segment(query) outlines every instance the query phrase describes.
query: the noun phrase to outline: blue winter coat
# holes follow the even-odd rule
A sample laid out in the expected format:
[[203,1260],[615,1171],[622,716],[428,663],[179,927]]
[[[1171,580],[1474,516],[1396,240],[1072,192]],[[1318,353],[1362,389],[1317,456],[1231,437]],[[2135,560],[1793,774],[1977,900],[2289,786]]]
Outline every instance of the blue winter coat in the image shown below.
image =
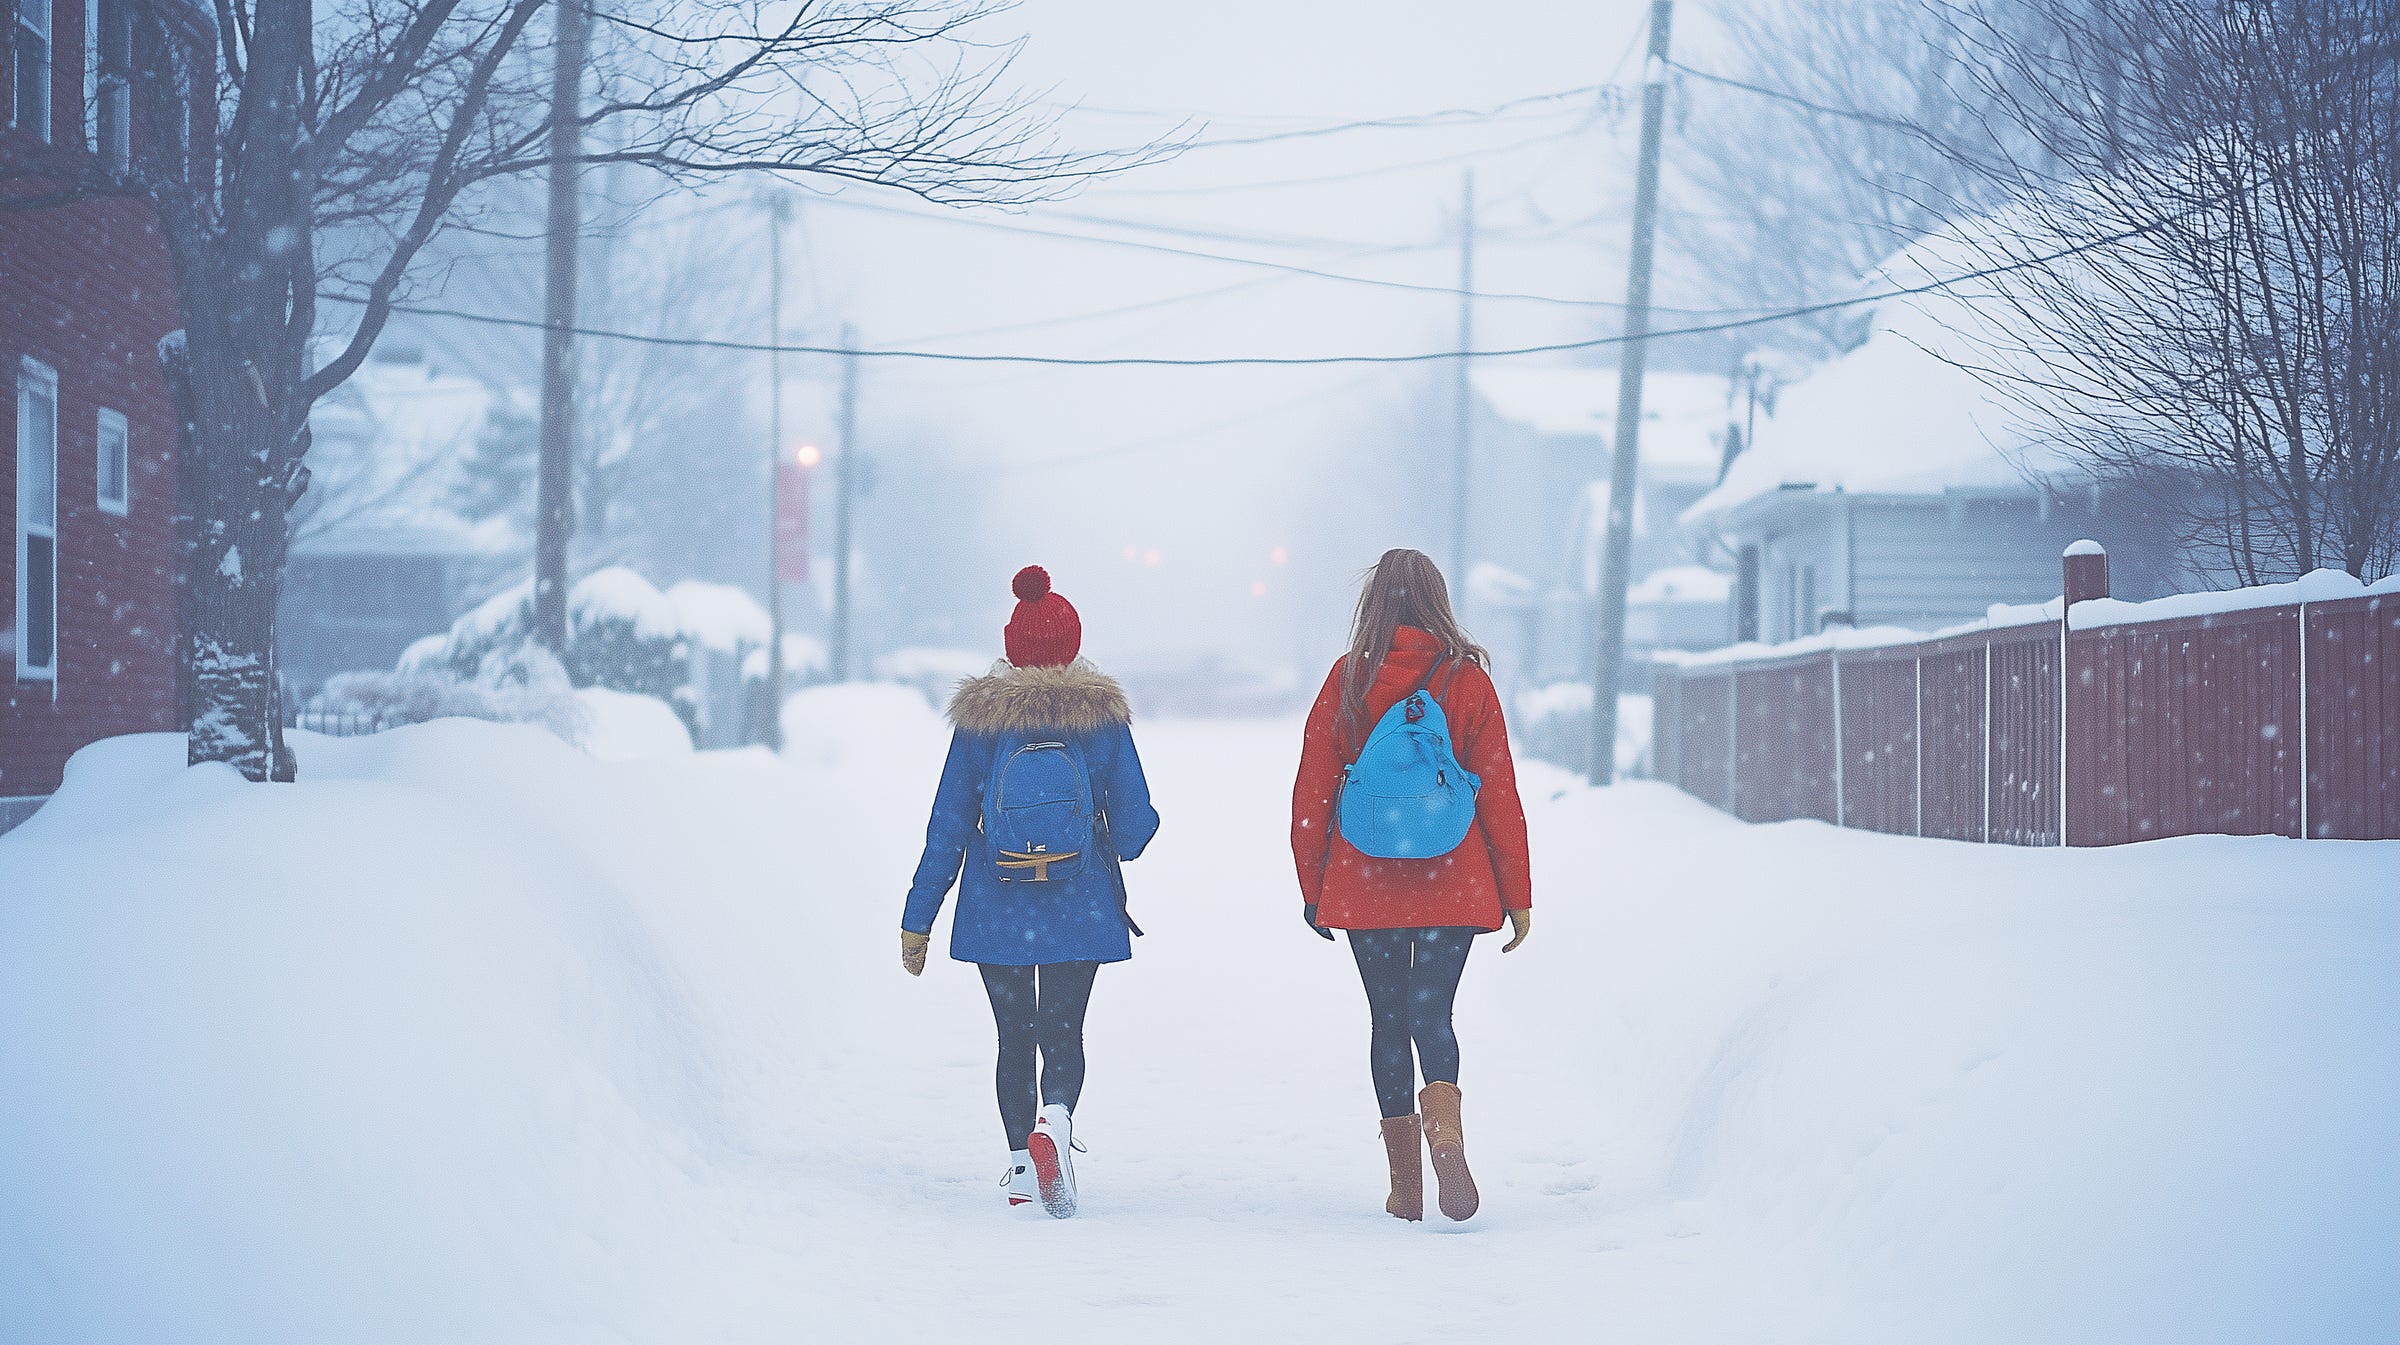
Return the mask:
[[1095,805],[1107,819],[1109,839],[1121,860],[1138,858],[1159,827],[1131,733],[1128,705],[1117,683],[1080,659],[1068,666],[1017,668],[1002,663],[991,674],[963,682],[949,709],[955,730],[928,824],[927,841],[901,918],[904,930],[928,934],[953,883],[960,887],[950,952],[959,961],[1003,965],[1033,965],[1073,961],[1123,961],[1132,956],[1116,865],[1089,864],[1074,878],[1050,883],[1004,883],[998,878],[981,829],[983,797],[1001,734],[1054,733],[1077,743],[1090,773]]

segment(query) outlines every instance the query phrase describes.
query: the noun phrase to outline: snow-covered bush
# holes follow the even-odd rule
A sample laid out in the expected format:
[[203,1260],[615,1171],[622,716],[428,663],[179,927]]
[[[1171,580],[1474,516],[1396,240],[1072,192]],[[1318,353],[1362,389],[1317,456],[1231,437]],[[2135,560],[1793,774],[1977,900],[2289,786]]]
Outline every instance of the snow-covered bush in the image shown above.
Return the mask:
[[486,659],[473,678],[457,678],[445,667],[421,661],[416,667],[389,672],[355,672],[335,675],[301,712],[300,727],[349,735],[451,717],[540,725],[571,744],[581,742],[586,722],[566,673],[555,658],[537,647],[522,646]]
[[[676,605],[636,571],[614,565],[589,574],[570,589],[564,675],[574,688],[597,687],[656,698],[672,706],[690,731],[696,724],[696,710],[691,691],[691,646]],[[533,588],[529,581],[498,593],[460,618],[437,646],[421,641],[402,657],[403,670],[437,666],[459,681],[482,680],[484,668],[496,658],[505,665],[533,646]]]

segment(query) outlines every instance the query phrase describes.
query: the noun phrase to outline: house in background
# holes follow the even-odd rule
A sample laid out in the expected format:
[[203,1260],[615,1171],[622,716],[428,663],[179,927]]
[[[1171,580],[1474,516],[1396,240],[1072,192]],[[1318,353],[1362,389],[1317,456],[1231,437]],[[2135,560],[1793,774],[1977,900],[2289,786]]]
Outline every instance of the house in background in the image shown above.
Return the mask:
[[[0,420],[0,502],[9,524],[0,537],[0,831],[23,821],[58,786],[67,757],[102,737],[179,728],[175,419],[159,364],[158,343],[180,325],[174,272],[151,208],[136,197],[112,197],[47,208],[0,211],[0,371],[14,404]],[[55,173],[124,172],[135,153],[163,137],[201,159],[210,142],[191,130],[213,126],[210,19],[203,8],[158,6],[194,71],[195,103],[177,111],[178,125],[153,126],[130,98],[130,7],[109,3],[10,5],[8,56],[0,70],[0,193],[35,197],[57,189]]]
[[[2061,549],[2087,536],[2107,546],[2118,596],[2139,599],[2165,591],[2168,557],[2105,493],[2080,479],[2069,459],[2045,440],[2021,402],[1950,359],[1985,366],[1998,345],[1972,299],[1936,292],[1888,302],[1876,310],[1868,340],[1781,392],[1772,421],[1759,422],[1753,443],[1728,465],[1722,481],[1681,514],[1682,531],[1696,550],[1733,568],[1731,638],[1777,642],[1815,632],[1830,614],[1855,624],[1933,629],[1981,617],[1991,604],[2038,602],[2057,595]],[[1881,268],[1880,283],[1912,284],[1955,272],[1929,248],[1907,252]]]
[[[1501,663],[1531,685],[1587,677],[1593,655],[1593,617],[1607,516],[1619,373],[1615,368],[1495,368],[1472,376],[1480,407],[1474,440],[1473,552],[1479,560],[1468,581],[1468,618],[1480,636],[1502,650]],[[1630,570],[1635,579],[1627,632],[1638,663],[1651,641],[1673,634],[1675,648],[1693,648],[1695,603],[1705,623],[1710,586],[1685,573],[1699,559],[1672,521],[1714,486],[1723,465],[1729,428],[1747,408],[1736,408],[1733,381],[1718,375],[1662,369],[1645,378]],[[1672,568],[1684,577],[1652,595],[1646,578]],[[1654,611],[1644,609],[1645,594],[1660,599]]]
[[455,508],[462,464],[483,428],[495,394],[480,380],[433,366],[416,347],[388,341],[353,376],[319,403],[311,415],[313,486],[297,515],[278,619],[278,646],[289,706],[297,710],[332,675],[346,671],[390,669],[410,644],[443,631],[477,603],[521,576],[527,547],[506,519],[467,520]]

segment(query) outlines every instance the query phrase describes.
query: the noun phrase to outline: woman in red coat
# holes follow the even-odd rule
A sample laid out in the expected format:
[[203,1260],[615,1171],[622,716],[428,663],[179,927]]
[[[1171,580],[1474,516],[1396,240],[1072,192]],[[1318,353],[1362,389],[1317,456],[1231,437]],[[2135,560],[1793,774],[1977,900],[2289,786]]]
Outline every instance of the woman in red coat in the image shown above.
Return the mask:
[[[1334,665],[1309,715],[1293,799],[1292,842],[1307,923],[1329,941],[1335,928],[1347,930],[1372,1012],[1371,1063],[1391,1177],[1388,1212],[1407,1221],[1423,1217],[1422,1144],[1431,1149],[1442,1213],[1455,1220],[1472,1216],[1479,1199],[1465,1160],[1452,1003],[1473,938],[1509,923],[1515,932],[1501,951],[1516,949],[1531,929],[1527,834],[1499,697],[1488,673],[1488,655],[1459,629],[1440,570],[1422,551],[1396,548],[1384,554],[1367,580],[1356,610],[1349,652]],[[1465,840],[1446,855],[1391,860],[1364,855],[1341,836],[1334,815],[1345,772],[1384,713],[1422,687],[1440,704],[1458,762],[1482,780]]]

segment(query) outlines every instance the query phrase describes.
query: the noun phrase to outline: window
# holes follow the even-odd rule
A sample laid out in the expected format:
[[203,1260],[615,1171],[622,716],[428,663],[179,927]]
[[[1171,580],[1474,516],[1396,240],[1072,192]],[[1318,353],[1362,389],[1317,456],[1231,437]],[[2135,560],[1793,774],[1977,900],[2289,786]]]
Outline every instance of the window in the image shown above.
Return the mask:
[[1819,627],[1821,615],[1818,608],[1816,567],[1811,563],[1800,568],[1799,587],[1799,617],[1805,626],[1795,630],[1796,635],[1814,634]]
[[97,505],[103,510],[121,516],[129,512],[130,471],[128,421],[122,413],[104,408],[98,412],[97,431]]
[[19,681],[57,679],[57,374],[49,367],[28,357],[21,359],[18,381],[16,436],[17,447],[16,666]]
[[1802,633],[1800,621],[1798,566],[1796,562],[1787,561],[1783,568],[1782,599],[1782,630],[1777,638],[1785,640],[1796,638]]
[[12,112],[12,124],[46,142],[51,136],[52,0],[14,0],[15,18],[13,75],[15,100]]
[[130,171],[132,0],[86,0],[88,43],[86,85],[91,150],[102,157],[107,172],[120,176]]

